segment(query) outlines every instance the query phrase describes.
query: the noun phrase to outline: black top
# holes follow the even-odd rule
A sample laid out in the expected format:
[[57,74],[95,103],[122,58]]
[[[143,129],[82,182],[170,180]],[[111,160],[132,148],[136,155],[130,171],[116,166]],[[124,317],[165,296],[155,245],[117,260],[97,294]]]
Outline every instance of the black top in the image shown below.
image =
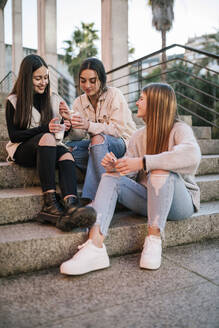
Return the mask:
[[[15,110],[13,106],[9,100],[8,100],[6,104],[6,121],[10,140],[14,143],[18,143],[26,141],[32,137],[40,133],[44,133],[49,132],[49,129],[48,124],[41,125],[37,127],[32,128],[28,128],[24,130],[23,130],[18,127],[14,125],[14,118]],[[37,109],[40,114],[41,112],[40,104],[39,100],[39,96],[35,95],[33,100],[33,104],[36,109]]]

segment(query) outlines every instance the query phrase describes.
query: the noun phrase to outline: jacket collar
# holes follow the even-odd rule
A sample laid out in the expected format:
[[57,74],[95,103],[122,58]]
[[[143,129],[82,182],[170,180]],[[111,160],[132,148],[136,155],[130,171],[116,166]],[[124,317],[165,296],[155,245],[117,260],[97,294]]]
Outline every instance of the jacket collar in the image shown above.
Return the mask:
[[[81,95],[80,98],[81,103],[83,110],[89,107],[91,109],[93,109],[93,107],[89,100],[87,95],[85,93]],[[99,98],[98,102],[100,102],[105,101],[107,93],[106,91],[104,92],[103,92]]]

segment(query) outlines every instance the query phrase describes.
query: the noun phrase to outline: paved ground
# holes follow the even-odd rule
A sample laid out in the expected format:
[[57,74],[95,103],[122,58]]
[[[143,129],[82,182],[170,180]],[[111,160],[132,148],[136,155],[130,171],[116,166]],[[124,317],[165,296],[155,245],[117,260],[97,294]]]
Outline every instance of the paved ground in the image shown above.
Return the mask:
[[156,271],[141,270],[138,266],[140,253],[111,259],[111,267],[106,270],[95,272],[79,277],[67,277],[59,274],[58,268],[0,279],[0,328],[33,328],[37,327],[54,328],[150,328],[164,327],[207,328],[219,327],[219,240],[213,240],[200,243],[168,248],[164,251],[162,268]]

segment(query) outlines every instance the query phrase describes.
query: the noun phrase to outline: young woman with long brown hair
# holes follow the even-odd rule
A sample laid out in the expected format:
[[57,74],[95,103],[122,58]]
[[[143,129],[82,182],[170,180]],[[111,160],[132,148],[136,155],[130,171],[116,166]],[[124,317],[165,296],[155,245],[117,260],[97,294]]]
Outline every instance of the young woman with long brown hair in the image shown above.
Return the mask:
[[91,228],[88,241],[84,244],[73,258],[61,265],[61,273],[68,274],[80,274],[99,269],[109,267],[109,259],[103,241],[106,235],[113,216],[117,200],[131,210],[148,217],[148,227],[139,267],[147,269],[158,269],[161,264],[161,258],[162,248],[161,237],[164,231],[166,220],[179,220],[189,217],[200,208],[200,193],[194,177],[201,158],[200,150],[191,127],[176,119],[176,111],[177,107],[175,94],[172,88],[168,84],[152,83],[144,88],[136,104],[138,108],[138,117],[144,118],[145,126],[136,132],[131,138],[126,156],[120,159],[116,159],[113,153],[109,153],[102,159],[102,164],[108,173],[103,175],[92,206],[97,211],[97,219],[95,225]]
[[[6,104],[6,117],[7,125],[10,141],[6,147],[8,154],[8,159],[24,167],[37,167],[43,193],[44,202],[43,207],[39,214],[36,216],[36,220],[43,223],[51,223],[64,230],[70,230],[75,227],[93,224],[95,219],[94,210],[79,208],[77,193],[75,165],[72,155],[64,145],[56,142],[55,134],[60,132],[61,125],[55,121],[62,119],[60,112],[68,109],[61,97],[54,93],[50,93],[50,84],[48,67],[45,61],[38,55],[33,54],[25,57],[21,64],[17,80],[10,95],[8,96]],[[59,183],[63,199],[63,203],[61,203],[56,193],[55,172],[57,166],[59,173]],[[71,125],[68,120],[64,120],[65,130],[69,130]]]
[[[131,112],[123,95],[120,90],[114,87],[108,87],[106,84],[106,72],[103,64],[99,59],[91,57],[85,60],[81,65],[79,73],[79,84],[80,88],[84,93],[76,98],[73,104],[73,108],[74,114],[71,120],[73,130],[72,141],[68,142],[67,146],[71,148],[76,165],[81,169],[86,172],[82,193],[82,198],[86,201],[90,202],[94,199],[101,177],[105,170],[101,163],[102,158],[111,151],[115,154],[117,158],[124,156],[128,142],[132,134],[136,131],[136,127],[132,117]],[[74,134],[78,131],[76,138],[82,140],[74,140]],[[83,138],[87,135],[87,138]]]

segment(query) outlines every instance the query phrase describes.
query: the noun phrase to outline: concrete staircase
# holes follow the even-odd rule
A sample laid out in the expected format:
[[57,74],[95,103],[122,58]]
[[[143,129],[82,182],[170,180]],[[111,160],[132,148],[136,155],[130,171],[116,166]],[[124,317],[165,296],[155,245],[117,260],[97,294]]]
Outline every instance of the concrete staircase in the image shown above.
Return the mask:
[[[87,234],[85,230],[77,229],[69,233],[65,233],[51,226],[37,224],[32,218],[40,209],[42,205],[42,196],[37,175],[35,169],[25,169],[13,164],[6,163],[6,156],[5,145],[8,139],[3,109],[0,113],[0,277],[18,273],[32,271],[59,265],[65,260],[72,256],[78,245],[86,240]],[[191,218],[178,222],[167,222],[165,233],[164,247],[184,244],[210,238],[215,238],[219,236],[219,140],[211,140],[211,129],[206,127],[202,128],[195,127],[194,131],[198,139],[203,155],[196,179],[201,189],[201,210]],[[141,250],[144,239],[146,228],[145,219],[128,211],[118,211],[115,215],[113,224],[106,242],[109,255],[121,255]],[[82,177],[78,177],[81,182]]]

